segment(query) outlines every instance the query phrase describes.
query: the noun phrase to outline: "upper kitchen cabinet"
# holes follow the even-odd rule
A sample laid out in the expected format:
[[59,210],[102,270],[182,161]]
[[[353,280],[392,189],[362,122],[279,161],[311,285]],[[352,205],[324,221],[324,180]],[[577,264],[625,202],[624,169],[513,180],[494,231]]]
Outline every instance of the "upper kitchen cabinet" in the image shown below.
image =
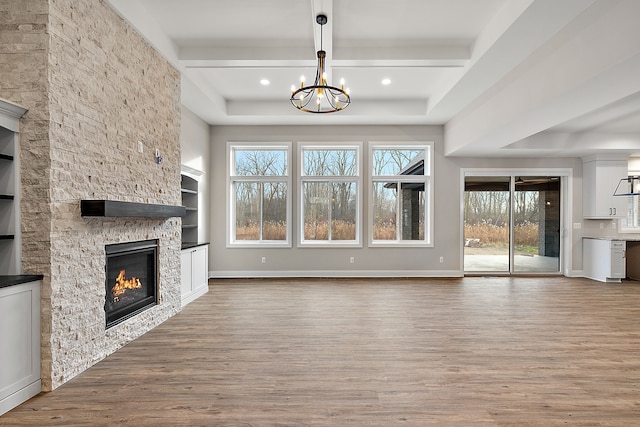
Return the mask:
[[626,216],[626,198],[613,195],[621,179],[626,178],[628,173],[628,161],[626,157],[614,156],[591,156],[584,159],[583,168],[583,217],[586,219],[612,219]]

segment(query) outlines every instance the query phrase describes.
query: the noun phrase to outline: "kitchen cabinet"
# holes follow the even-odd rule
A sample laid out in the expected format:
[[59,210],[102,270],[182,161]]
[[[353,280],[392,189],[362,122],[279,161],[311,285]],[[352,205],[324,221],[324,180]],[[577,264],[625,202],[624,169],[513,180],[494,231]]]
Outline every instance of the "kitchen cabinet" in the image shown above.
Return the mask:
[[592,158],[584,160],[583,167],[583,217],[587,219],[612,219],[626,216],[626,204],[627,198],[613,195],[621,179],[626,178],[628,173],[628,159],[611,159],[599,160]]
[[626,261],[626,277],[632,280],[640,281],[640,240],[635,240],[631,241],[627,240],[627,245],[625,253]]
[[[41,392],[40,341],[40,292],[41,280],[31,281],[30,276],[0,276],[0,323],[0,416]],[[8,283],[17,281],[18,284]]]
[[202,244],[189,247],[183,248],[181,255],[181,304],[184,306],[208,292],[208,244]]
[[626,277],[626,262],[625,258],[626,246],[626,242],[622,240],[616,240],[589,238],[583,239],[583,270],[586,277],[603,282],[619,282]]

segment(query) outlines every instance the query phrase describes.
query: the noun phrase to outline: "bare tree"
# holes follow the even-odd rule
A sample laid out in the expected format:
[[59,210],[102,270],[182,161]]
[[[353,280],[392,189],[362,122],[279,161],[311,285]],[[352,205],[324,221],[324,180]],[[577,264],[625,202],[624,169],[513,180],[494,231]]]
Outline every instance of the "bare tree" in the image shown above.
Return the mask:
[[[254,231],[250,233],[251,239],[261,238],[258,231],[257,236],[255,230],[264,229],[265,224],[269,222],[271,229],[276,230],[280,227],[285,231],[287,184],[273,180],[274,182],[253,181],[243,182],[237,182],[235,186],[236,200],[236,229],[243,227]],[[287,172],[287,165],[286,150],[248,149],[235,151],[235,176],[253,177],[285,176]],[[274,235],[282,236],[283,234],[275,230]]]

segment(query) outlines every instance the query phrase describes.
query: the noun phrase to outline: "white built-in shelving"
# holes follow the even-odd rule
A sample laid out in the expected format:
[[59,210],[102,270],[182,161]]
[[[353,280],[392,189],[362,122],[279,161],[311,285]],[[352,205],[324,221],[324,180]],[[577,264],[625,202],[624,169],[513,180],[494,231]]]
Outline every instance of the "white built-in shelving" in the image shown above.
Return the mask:
[[19,193],[19,183],[18,174],[19,170],[18,153],[18,134],[19,120],[27,110],[0,98],[0,275],[21,274],[21,256]]

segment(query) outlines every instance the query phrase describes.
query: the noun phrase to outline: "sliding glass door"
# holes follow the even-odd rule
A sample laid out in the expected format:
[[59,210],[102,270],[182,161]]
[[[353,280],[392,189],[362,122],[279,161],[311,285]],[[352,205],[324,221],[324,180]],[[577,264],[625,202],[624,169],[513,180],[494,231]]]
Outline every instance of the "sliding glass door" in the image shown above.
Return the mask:
[[501,272],[510,272],[510,242],[511,238],[510,219],[510,178],[502,176],[465,177],[464,208],[464,271]]
[[556,273],[560,271],[561,216],[560,209],[560,177],[548,176],[512,176],[465,176],[464,205],[464,271],[471,273]]
[[515,189],[513,202],[513,272],[560,272],[560,177],[529,176],[529,177],[517,177],[515,181]]

